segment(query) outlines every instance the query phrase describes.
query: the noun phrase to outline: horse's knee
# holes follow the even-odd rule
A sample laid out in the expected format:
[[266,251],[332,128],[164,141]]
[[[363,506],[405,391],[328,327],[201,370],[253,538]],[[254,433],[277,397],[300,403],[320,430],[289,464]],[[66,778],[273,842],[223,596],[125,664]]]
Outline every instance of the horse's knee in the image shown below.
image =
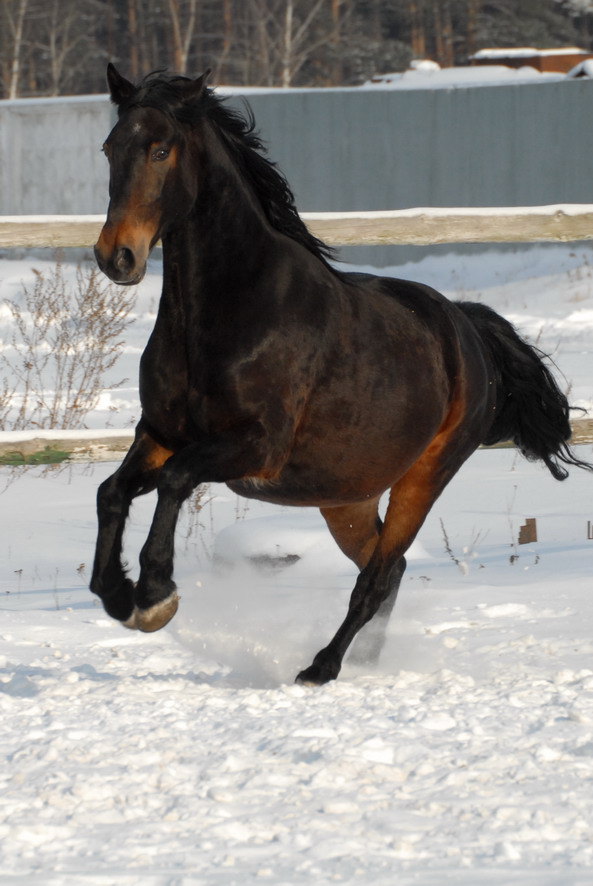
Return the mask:
[[168,495],[180,503],[190,496],[194,488],[201,482],[194,472],[184,465],[176,464],[175,459],[171,458],[162,468],[158,479],[157,490],[159,496]]
[[108,517],[121,512],[123,501],[123,495],[114,474],[100,484],[97,491],[97,508],[99,517]]

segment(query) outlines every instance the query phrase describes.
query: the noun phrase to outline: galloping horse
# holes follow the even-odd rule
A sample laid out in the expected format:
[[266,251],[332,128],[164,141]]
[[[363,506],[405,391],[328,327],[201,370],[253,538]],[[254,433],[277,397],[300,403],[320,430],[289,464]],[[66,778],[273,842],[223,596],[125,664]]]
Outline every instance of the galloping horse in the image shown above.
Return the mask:
[[[128,627],[152,632],[164,626],[177,611],[178,597],[173,579],[174,534],[180,506],[199,483],[219,481],[244,496],[286,505],[318,506],[337,545],[360,569],[346,616],[333,639],[296,678],[304,684],[321,684],[337,677],[344,654],[356,634],[379,610],[385,618],[392,607],[405,567],[404,555],[437,497],[465,460],[481,444],[512,438],[528,458],[542,459],[557,480],[568,475],[562,464],[591,468],[569,449],[568,404],[538,352],[522,340],[508,322],[483,305],[451,302],[428,286],[402,280],[340,271],[329,262],[330,252],[302,223],[286,180],[266,157],[250,116],[231,110],[206,84],[207,75],[194,79],[157,72],[135,86],[108,65],[108,84],[120,118],[103,146],[110,164],[109,209],[95,252],[100,267],[116,284],[136,284],[142,279],[150,251],[160,238],[163,250],[163,287],[156,323],[140,363],[141,416],[133,444],[119,469],[98,488],[99,532],[91,586],[108,613]],[[159,501],[140,558],[140,575],[135,584],[122,567],[122,536],[132,498],[157,488]],[[392,490],[383,523],[378,516],[378,501],[385,490]]]

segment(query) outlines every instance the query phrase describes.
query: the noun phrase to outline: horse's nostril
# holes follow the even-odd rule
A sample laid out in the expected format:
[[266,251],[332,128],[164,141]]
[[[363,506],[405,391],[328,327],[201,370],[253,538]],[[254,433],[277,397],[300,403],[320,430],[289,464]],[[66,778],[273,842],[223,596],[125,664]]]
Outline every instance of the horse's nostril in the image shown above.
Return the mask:
[[120,247],[117,251],[114,261],[114,265],[119,271],[124,273],[132,270],[135,265],[135,259],[132,250],[126,247]]

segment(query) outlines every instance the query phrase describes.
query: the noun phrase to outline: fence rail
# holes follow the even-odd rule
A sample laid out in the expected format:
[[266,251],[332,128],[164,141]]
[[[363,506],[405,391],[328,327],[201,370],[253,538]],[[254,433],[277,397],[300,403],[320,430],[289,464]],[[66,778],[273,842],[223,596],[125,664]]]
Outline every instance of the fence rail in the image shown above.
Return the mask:
[[[134,437],[133,431],[122,431],[113,432],[97,430],[72,432],[67,436],[68,432],[56,431],[18,432],[0,432],[0,465],[41,464],[68,460],[90,462],[120,460],[132,444]],[[573,444],[589,444],[593,442],[593,419],[576,419],[571,422]],[[514,444],[508,442],[480,448],[513,448]]]
[[[331,245],[426,245],[447,243],[562,242],[593,239],[593,204],[558,204],[549,206],[477,208],[421,208],[391,211],[302,213],[302,218],[315,235]],[[64,216],[0,216],[0,248],[21,247],[89,247],[95,244],[104,221],[104,216]],[[63,451],[85,459],[115,458],[130,445],[132,434],[125,432],[68,432],[52,431],[33,434],[14,432],[0,434],[0,463],[16,452],[26,459],[46,449]],[[574,443],[593,443],[593,419],[576,419],[571,422]]]
[[[387,211],[319,212],[301,214],[311,231],[330,245],[425,245],[449,243],[544,242],[562,242],[593,239],[593,204],[556,204],[547,206],[520,207],[460,208],[419,208]],[[89,247],[95,244],[104,221],[104,216],[64,216],[0,216],[0,248],[19,247]]]

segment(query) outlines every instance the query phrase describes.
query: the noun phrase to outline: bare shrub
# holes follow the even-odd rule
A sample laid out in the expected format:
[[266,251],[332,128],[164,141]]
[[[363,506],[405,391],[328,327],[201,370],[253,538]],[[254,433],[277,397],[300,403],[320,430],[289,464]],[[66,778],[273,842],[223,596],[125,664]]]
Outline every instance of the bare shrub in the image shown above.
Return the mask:
[[10,312],[14,328],[10,340],[10,347],[0,352],[0,428],[18,430],[30,428],[59,429],[77,429],[83,427],[86,416],[96,407],[103,388],[103,376],[114,366],[123,348],[122,334],[131,321],[130,314],[135,302],[136,291],[103,282],[97,268],[77,266],[75,283],[71,284],[65,279],[63,263],[59,259],[54,269],[43,273],[34,269],[35,279],[32,287],[23,286],[23,298],[20,304],[8,299],[3,302]]
[[7,426],[9,414],[13,403],[16,387],[14,383],[10,382],[6,376],[0,378],[0,429],[5,429]]

